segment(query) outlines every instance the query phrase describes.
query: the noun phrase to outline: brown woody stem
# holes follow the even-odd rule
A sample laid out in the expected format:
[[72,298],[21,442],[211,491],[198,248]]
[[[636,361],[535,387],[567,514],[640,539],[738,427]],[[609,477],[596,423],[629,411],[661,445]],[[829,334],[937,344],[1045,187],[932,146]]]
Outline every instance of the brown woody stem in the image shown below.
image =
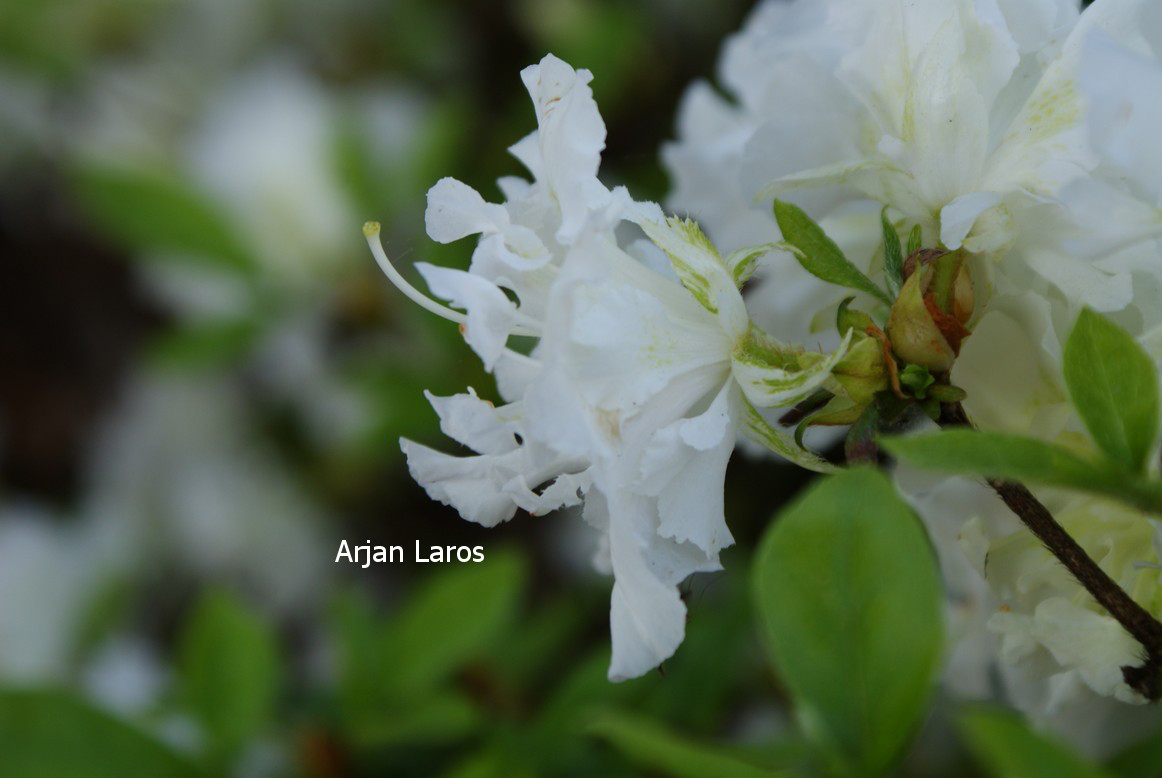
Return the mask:
[[[1125,592],[1060,525],[1045,506],[1023,484],[1003,479],[987,479],[989,484],[1021,521],[1066,568],[1074,577],[1143,647],[1146,653],[1145,663],[1138,667],[1121,667],[1124,680],[1133,689],[1151,701],[1157,701],[1162,695],[1162,624]],[[960,403],[945,405],[941,420],[942,426],[972,426]]]

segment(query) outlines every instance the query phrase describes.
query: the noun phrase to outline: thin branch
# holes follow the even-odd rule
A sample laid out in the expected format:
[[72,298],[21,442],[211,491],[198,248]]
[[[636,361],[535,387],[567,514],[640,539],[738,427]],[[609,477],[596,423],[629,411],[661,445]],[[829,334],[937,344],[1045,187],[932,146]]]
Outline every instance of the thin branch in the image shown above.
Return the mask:
[[[1045,506],[1023,484],[1003,479],[988,479],[988,483],[1022,522],[1065,567],[1074,577],[1146,650],[1146,662],[1140,667],[1122,666],[1123,678],[1130,687],[1150,700],[1155,701],[1162,697],[1162,624],[1125,592],[1060,525]],[[940,422],[942,426],[972,426],[962,407],[957,403],[945,406]]]

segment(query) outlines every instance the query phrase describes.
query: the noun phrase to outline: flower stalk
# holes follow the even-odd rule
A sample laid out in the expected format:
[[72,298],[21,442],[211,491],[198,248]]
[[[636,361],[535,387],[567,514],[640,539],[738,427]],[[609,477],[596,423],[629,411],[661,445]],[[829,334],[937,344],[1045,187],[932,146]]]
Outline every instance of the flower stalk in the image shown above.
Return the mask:
[[[1146,650],[1145,662],[1140,667],[1126,666],[1121,668],[1124,681],[1134,690],[1152,702],[1162,698],[1162,624],[1126,593],[1088,554],[1060,524],[1046,507],[1023,484],[1005,479],[991,478],[986,481],[1021,521],[1088,592]],[[973,426],[960,404],[945,405],[940,422],[943,427]]]

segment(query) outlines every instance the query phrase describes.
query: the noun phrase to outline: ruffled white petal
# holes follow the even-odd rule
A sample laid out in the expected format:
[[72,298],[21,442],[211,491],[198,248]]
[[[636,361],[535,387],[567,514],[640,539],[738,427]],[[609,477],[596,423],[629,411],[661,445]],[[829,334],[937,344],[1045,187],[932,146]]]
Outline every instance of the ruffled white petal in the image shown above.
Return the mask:
[[539,180],[546,182],[560,207],[561,223],[556,235],[558,242],[568,245],[576,239],[590,211],[600,207],[608,197],[608,192],[595,177],[605,143],[605,128],[588,84],[593,75],[587,70],[577,71],[550,53],[540,63],[522,70],[521,76],[534,102],[539,126],[536,138],[539,154],[533,155],[530,141],[523,141],[513,149]]
[[480,357],[486,369],[490,370],[503,352],[509,335],[520,327],[536,327],[537,323],[521,313],[496,285],[472,273],[418,262],[416,268],[427,282],[433,293],[467,312],[467,322],[463,332],[466,342]]
[[523,270],[535,270],[550,261],[552,256],[534,231],[522,225],[511,223],[508,211],[503,206],[485,202],[476,191],[456,179],[443,178],[429,190],[426,223],[429,236],[441,243],[448,243],[476,233],[482,234],[482,241],[476,253],[491,254],[513,268]]
[[1138,182],[1156,206],[1162,198],[1162,155],[1158,149],[1159,132],[1162,125],[1162,62],[1134,52],[1117,43],[1107,34],[1096,32],[1084,41],[1080,84],[1090,107],[1087,116],[1094,148],[1122,175]]
[[1000,203],[1001,199],[999,194],[992,192],[974,192],[957,198],[941,210],[941,241],[950,251],[960,248],[965,238],[973,228],[981,214]]
[[514,517],[517,507],[511,496],[503,492],[503,485],[509,482],[519,471],[519,451],[498,457],[489,455],[459,457],[447,455],[406,439],[400,439],[401,450],[406,456],[410,473],[413,479],[422,486],[431,498],[456,509],[464,519],[489,528]]
[[684,637],[686,610],[674,583],[663,581],[652,569],[648,559],[649,538],[652,533],[650,499],[623,493],[608,496],[610,557],[615,580],[611,597],[610,621],[612,653],[608,676],[612,682],[639,676],[651,670],[671,656]]
[[696,417],[679,420],[659,430],[652,438],[642,457],[640,492],[658,498],[659,534],[679,542],[691,542],[713,559],[721,549],[734,543],[725,522],[723,497],[726,466],[734,445],[735,434],[730,405],[732,386],[726,384],[706,411]]
[[730,272],[717,251],[695,222],[674,217],[661,222],[648,219],[639,220],[639,225],[651,240],[668,255],[674,271],[686,288],[704,308],[717,315],[726,334],[735,341],[747,332],[749,320],[742,297]]
[[1146,700],[1129,688],[1122,675],[1122,666],[1139,666],[1142,662],[1141,647],[1112,616],[1097,613],[1074,604],[1062,597],[1051,597],[1037,605],[1031,617],[1005,613],[995,614],[988,624],[1006,636],[1004,655],[1010,661],[1018,661],[1028,655],[1035,645],[1044,646],[1061,666],[1074,669],[1089,688],[1101,695],[1115,697],[1125,702],[1142,704]]
[[447,397],[439,397],[428,391],[424,393],[439,417],[441,430],[449,437],[483,454],[505,454],[519,447],[515,435],[518,429],[514,408],[497,408],[493,404],[479,398],[473,388],[469,386],[467,394],[459,394]]

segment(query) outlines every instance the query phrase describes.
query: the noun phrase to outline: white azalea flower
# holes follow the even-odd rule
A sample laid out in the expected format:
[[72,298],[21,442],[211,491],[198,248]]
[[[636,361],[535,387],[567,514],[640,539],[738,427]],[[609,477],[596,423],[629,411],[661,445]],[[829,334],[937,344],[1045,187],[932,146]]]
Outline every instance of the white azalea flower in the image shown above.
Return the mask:
[[[1003,636],[1001,659],[1010,663],[1038,662],[1043,674],[1072,674],[1091,692],[1134,704],[1146,701],[1125,683],[1120,667],[1142,664],[1141,647],[1027,531],[1022,530],[992,540],[984,573],[1001,606],[988,625]],[[1062,525],[1123,589],[1151,613],[1162,613],[1162,584],[1156,572],[1140,564],[1151,545],[1153,527],[1140,513],[1102,499],[1085,496],[1058,497],[1048,492],[1046,497]]]
[[[719,569],[718,552],[733,542],[723,515],[723,483],[727,461],[740,431],[805,466],[821,470],[830,467],[766,424],[755,408],[794,404],[829,379],[831,368],[844,356],[850,335],[832,355],[800,355],[753,328],[739,289],[763,246],[722,258],[694,223],[665,218],[656,205],[634,203],[624,190],[608,191],[595,177],[605,132],[587,84],[591,76],[549,56],[521,74],[537,109],[539,129],[511,149],[533,174],[533,183],[504,179],[505,204],[490,204],[461,182],[444,178],[429,192],[428,233],[441,242],[481,234],[469,272],[419,265],[432,291],[466,313],[446,310],[405,284],[368,229],[373,251],[387,274],[418,302],[460,323],[466,340],[495,374],[507,404],[496,408],[472,392],[449,398],[430,397],[446,434],[478,453],[456,458],[404,439],[401,443],[413,475],[434,498],[454,507],[467,519],[490,527],[512,517],[519,508],[538,514],[584,501],[584,518],[602,534],[600,567],[613,573],[611,680],[640,676],[671,655],[684,635],[685,609],[676,586],[691,573]],[[659,273],[620,247],[613,230],[622,221],[634,222],[669,259],[671,268]],[[528,357],[507,348],[512,334],[537,336],[537,344]]]
[[1162,83],[1162,20],[1154,3],[1124,1],[1112,6],[1120,12],[1106,27],[1087,39],[1083,48],[1080,87],[1088,105],[1087,120],[1092,142],[1100,163],[1099,175],[1078,181],[1066,191],[1064,199],[1079,227],[1067,246],[1075,262],[1085,262],[1122,285],[1123,306],[1129,305],[1145,331],[1162,325],[1162,309],[1157,302],[1162,273],[1162,157],[1158,154],[1156,139],[1162,130],[1158,96]]
[[[1015,256],[1073,298],[1107,311],[1124,307],[1130,299],[1128,260],[1062,246],[1063,227],[1052,220],[1070,186],[1102,176],[1090,139],[1085,82],[1094,80],[1087,60],[1112,55],[1087,53],[1106,36],[1140,49],[1150,5],[1140,0],[1099,0],[1081,15],[1072,0],[938,0],[931,2],[844,0],[769,2],[757,8],[744,29],[727,44],[721,67],[721,79],[740,104],[728,104],[703,85],[693,87],[682,108],[678,141],[663,151],[677,185],[670,204],[695,214],[721,243],[768,241],[775,228],[769,213],[770,196],[791,197],[820,219],[848,202],[867,198],[893,207],[906,221],[923,225],[928,241],[1001,257],[1024,235]],[[1148,80],[1135,76],[1133,90],[1150,95]],[[1110,68],[1108,78],[1121,80],[1132,70]]]

